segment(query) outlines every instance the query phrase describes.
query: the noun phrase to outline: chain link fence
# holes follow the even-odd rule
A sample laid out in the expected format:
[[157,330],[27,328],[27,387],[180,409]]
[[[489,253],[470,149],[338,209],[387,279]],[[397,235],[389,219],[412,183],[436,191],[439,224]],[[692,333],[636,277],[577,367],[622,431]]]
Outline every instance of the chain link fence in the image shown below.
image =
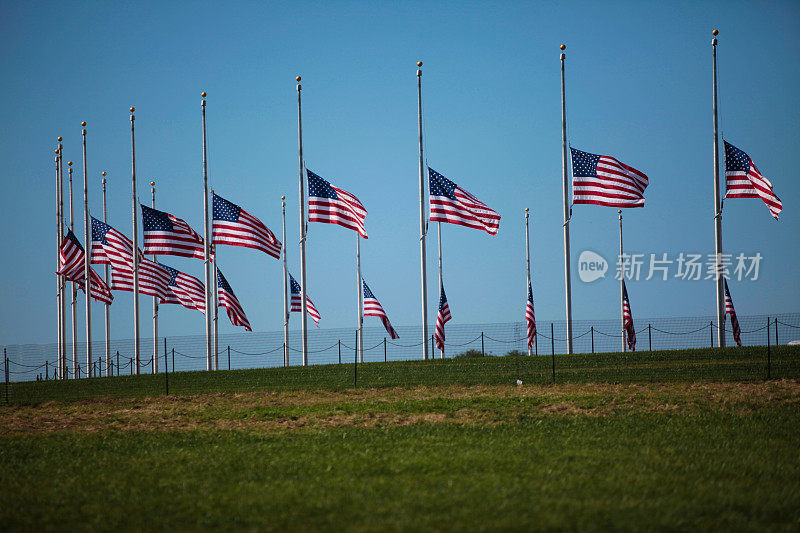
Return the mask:
[[[364,327],[363,360],[357,350],[356,330],[310,328],[308,336],[308,366],[302,366],[301,332],[292,330],[286,347],[283,332],[220,334],[218,354],[212,358],[211,369],[230,372],[207,372],[205,336],[190,336],[140,340],[140,359],[137,372],[133,339],[110,341],[108,359],[104,342],[93,342],[89,362],[86,343],[66,344],[66,366],[59,375],[56,344],[5,346],[5,394],[10,404],[107,396],[117,397],[214,391],[256,390],[265,388],[300,389],[447,383],[544,382],[561,380],[626,382],[649,381],[746,380],[774,377],[800,378],[800,347],[784,346],[794,341],[800,343],[800,313],[739,317],[743,347],[726,350],[699,350],[716,346],[716,326],[711,317],[637,319],[636,352],[624,352],[620,321],[573,321],[573,355],[567,355],[567,329],[564,321],[538,321],[536,339],[529,358],[525,322],[447,326],[444,354],[435,348],[432,336],[426,339],[433,360],[424,361],[420,326],[398,327],[399,340],[389,339],[382,327]],[[726,344],[734,345],[733,335],[726,323]],[[286,351],[290,368],[277,370],[285,365]]]

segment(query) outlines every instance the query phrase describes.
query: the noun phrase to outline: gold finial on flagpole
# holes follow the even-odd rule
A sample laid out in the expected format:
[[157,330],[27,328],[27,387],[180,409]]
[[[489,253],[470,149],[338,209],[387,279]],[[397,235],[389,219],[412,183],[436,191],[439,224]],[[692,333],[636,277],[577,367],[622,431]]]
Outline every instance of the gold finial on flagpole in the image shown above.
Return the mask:
[[155,181],[151,181],[150,183],[151,187],[154,187],[155,185]]
[[526,207],[525,210],[526,214],[529,210],[529,208]]
[[301,81],[301,76],[297,75],[299,76],[296,76],[296,81],[299,82]]
[[285,200],[285,195],[282,195],[281,198],[281,200]]
[[201,96],[202,98],[206,98],[207,94],[204,90],[202,93],[201,91]]
[[560,46],[560,50],[564,51],[566,49],[566,45],[565,44],[561,44]]
[[60,136],[56,139],[60,142],[62,142],[62,140],[63,140],[61,136]]
[[68,161],[68,166],[70,166],[70,168],[73,164],[73,162],[72,161]]
[[718,31],[717,29],[714,29],[712,32],[713,35],[716,36],[717,36],[719,32]]
[[87,124],[86,121],[82,121],[81,124],[82,127],[86,127]]
[[418,61],[417,64],[418,67],[422,67],[423,66],[423,62],[422,61]]
[[103,176],[106,176],[107,175],[106,171],[104,171],[100,174]]
[[55,149],[54,152],[57,156],[59,153],[59,149]]
[[102,184],[104,184],[106,183],[106,179],[105,176],[107,175],[106,171],[104,171],[100,174],[103,176],[102,180]]

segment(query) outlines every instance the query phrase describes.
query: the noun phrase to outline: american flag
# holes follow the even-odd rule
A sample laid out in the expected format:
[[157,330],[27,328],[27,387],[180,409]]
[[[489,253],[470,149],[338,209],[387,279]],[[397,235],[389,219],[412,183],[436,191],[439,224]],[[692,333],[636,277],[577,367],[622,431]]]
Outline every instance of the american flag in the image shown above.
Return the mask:
[[734,339],[738,346],[742,345],[740,336],[741,334],[741,330],[728,287],[727,280],[724,280],[725,298],[725,313],[730,315],[731,319],[731,327],[732,325]]
[[725,150],[726,176],[726,193],[725,198],[761,198],[767,206],[772,216],[777,220],[782,208],[782,202],[774,193],[772,189],[772,183],[762,175],[750,157],[743,151],[737,148],[723,139]]
[[217,279],[218,301],[220,305],[226,308],[227,313],[232,325],[244,327],[246,331],[252,331],[249,322],[246,317],[242,307],[229,284],[217,267]]
[[183,273],[175,269],[159,263],[161,267],[167,270],[170,274],[170,279],[168,283],[169,295],[160,303],[167,304],[179,304],[189,309],[194,309],[204,313],[205,311],[205,286],[200,280],[188,274]]
[[143,222],[144,246],[144,253],[155,255],[172,255],[204,259],[204,245],[203,238],[198,234],[183,220],[171,214],[141,205]]
[[440,287],[440,295],[439,308],[435,330],[435,342],[438,349],[444,350],[445,334],[444,325],[452,318],[443,286],[442,284]]
[[230,202],[213,193],[213,243],[254,248],[260,250],[277,259],[280,255],[282,244],[268,228],[258,219],[237,205]]
[[621,208],[644,207],[644,192],[649,182],[648,177],[643,173],[625,164],[610,156],[590,154],[571,147],[573,175],[573,204],[590,204]]
[[[302,312],[301,287],[297,281],[289,274],[290,281],[291,303],[291,312]],[[311,300],[310,297],[306,296],[306,302],[307,312],[318,326],[321,316]]]
[[[131,240],[114,228],[92,217],[92,262],[102,264],[109,263],[112,267],[112,290],[134,291],[133,257],[133,244]],[[139,293],[165,299],[169,292],[167,285],[171,275],[157,263],[146,258],[141,250],[137,250],[139,266]],[[102,248],[103,256],[96,262],[94,252],[96,248]]]
[[441,222],[447,222],[485,231],[492,235],[496,235],[499,229],[500,215],[480,201],[471,194],[429,167],[429,179],[430,221]]
[[536,327],[532,289],[530,282],[529,283],[525,314],[527,329],[528,348],[532,348],[535,342],[536,332]]
[[[85,254],[84,249],[72,231],[69,229],[67,234],[62,241],[60,248],[60,267],[56,274],[64,275],[65,279],[76,283],[82,291],[85,291],[84,283],[85,275]],[[111,304],[113,300],[113,296],[109,288],[94,270],[90,268],[91,278],[91,296],[102,303]]]
[[635,351],[636,338],[631,308],[625,283],[623,279],[623,326],[626,332],[628,346],[631,351]]
[[399,336],[394,329],[391,324],[388,317],[380,304],[364,280],[362,278],[363,288],[363,302],[364,316],[375,316],[380,318],[386,330],[392,339],[397,339]]
[[363,238],[368,239],[364,223],[367,212],[357,197],[346,191],[336,187],[310,170],[306,169],[308,181],[308,193],[309,221],[336,224],[358,232]]

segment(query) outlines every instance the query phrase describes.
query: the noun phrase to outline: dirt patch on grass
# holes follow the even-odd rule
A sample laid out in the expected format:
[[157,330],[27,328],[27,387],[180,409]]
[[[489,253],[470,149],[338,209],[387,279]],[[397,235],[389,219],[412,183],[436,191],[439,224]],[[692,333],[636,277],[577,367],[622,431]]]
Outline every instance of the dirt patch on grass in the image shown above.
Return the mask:
[[151,431],[177,431],[229,429],[277,432],[345,427],[385,427],[427,423],[445,423],[461,425],[489,425],[513,422],[534,417],[573,416],[616,416],[628,413],[695,413],[719,411],[741,413],[784,408],[800,408],[800,379],[753,383],[723,383],[583,384],[503,386],[429,386],[339,391],[268,391],[228,394],[210,394],[132,399],[95,399],[74,403],[50,402],[36,406],[0,407],[0,436],[58,432]]

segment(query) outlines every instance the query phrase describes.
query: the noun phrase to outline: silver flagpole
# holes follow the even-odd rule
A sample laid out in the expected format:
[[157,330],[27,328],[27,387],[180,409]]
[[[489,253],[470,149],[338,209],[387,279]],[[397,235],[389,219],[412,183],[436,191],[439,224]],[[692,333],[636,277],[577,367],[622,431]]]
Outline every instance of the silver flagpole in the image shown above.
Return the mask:
[[86,122],[81,122],[82,128],[83,174],[84,202],[84,226],[85,260],[85,271],[84,282],[86,301],[85,305],[86,309],[86,374],[88,377],[90,371],[92,360],[91,307],[91,245],[90,217],[88,203],[88,174],[87,170],[86,129]]
[[[437,222],[438,249],[438,265],[439,281],[440,291],[443,286],[442,263],[442,245],[441,226],[441,222]],[[443,347],[440,352],[440,358],[444,358],[446,354]]]
[[[76,373],[78,361],[77,344],[77,284],[72,281],[71,300],[71,318],[72,352],[72,360],[73,376]],[[70,229],[74,234],[74,217],[73,194],[73,161],[68,161],[69,189]],[[88,248],[89,243],[85,244]]]
[[565,55],[563,51],[567,47],[563,44],[559,47],[562,51],[560,55],[561,73],[562,141],[562,170],[563,186],[562,190],[563,196],[563,230],[564,252],[565,276],[566,321],[567,335],[567,354],[573,354],[572,319],[571,286],[570,251],[569,220],[570,214],[567,170],[567,151],[565,89]]
[[719,183],[719,155],[718,132],[718,108],[717,85],[717,58],[716,51],[718,30],[714,29],[712,33],[715,37],[712,40],[713,70],[713,119],[714,139],[713,143],[714,159],[714,219],[715,249],[716,255],[715,259],[716,275],[716,306],[718,347],[725,347],[725,339],[724,320],[725,322],[723,276],[721,270],[722,240],[720,188]]
[[[531,285],[530,262],[530,253],[529,230],[529,208],[525,207],[525,225],[526,247],[526,264],[527,280],[526,293]],[[528,345],[528,356],[532,355],[532,348]],[[526,310],[527,308],[527,293],[526,295]]]
[[363,305],[362,288],[361,271],[360,248],[360,235],[356,232],[356,238],[357,280],[357,307],[358,319],[357,323],[358,335],[358,344],[359,362],[363,362]]
[[[158,299],[155,295],[153,298],[153,354],[152,373],[154,374],[158,372]],[[155,181],[150,181],[151,188],[152,204],[152,208],[155,209]],[[153,257],[153,261],[157,261],[157,257],[154,253]]]
[[[620,284],[620,301],[621,327],[622,351],[626,352],[626,333],[624,323],[624,268],[621,269]],[[622,266],[623,254],[623,233],[621,209],[618,209],[619,225],[619,262]]]
[[[65,375],[67,374],[66,369],[67,365],[66,358],[67,349],[66,332],[66,280],[63,274],[60,278],[60,293],[61,297],[60,302],[61,307],[60,314],[60,338],[62,349],[62,359],[65,370]],[[63,149],[62,138],[59,137],[58,153],[59,191],[59,233],[63,239],[65,224],[63,190]]]
[[308,353],[307,320],[306,314],[307,310],[306,297],[307,286],[306,263],[306,228],[304,171],[302,131],[301,94],[302,87],[300,83],[302,77],[297,75],[298,121],[299,165],[300,231],[301,259],[301,323],[302,345],[302,362],[303,366],[308,365]]
[[428,347],[427,283],[426,264],[426,230],[424,166],[423,147],[422,106],[421,83],[422,72],[421,67],[423,65],[422,61],[417,61],[418,68],[417,72],[418,88],[418,125],[419,147],[419,187],[420,209],[420,242],[421,276],[421,291],[422,329],[422,336],[423,358],[426,360],[434,354],[429,354]]
[[137,200],[136,174],[135,159],[135,115],[134,117],[135,107],[130,108],[132,160],[132,193],[133,251],[134,297],[133,301],[134,305],[134,351],[135,371],[136,375],[140,375],[140,336],[139,313],[139,268],[138,245]]
[[287,253],[285,205],[285,195],[281,195],[282,217],[283,259],[283,301],[284,323],[284,366],[289,366],[289,323],[290,313],[288,303],[288,280]]
[[213,299],[213,364],[214,370],[219,370],[219,356],[218,333],[218,322],[219,294],[218,275],[216,249],[212,244],[212,252],[213,286],[214,286]]
[[[62,336],[62,275],[56,275],[57,285],[57,375],[59,379],[65,379],[65,351]],[[61,189],[60,170],[59,149],[56,147],[54,160],[56,167],[56,201],[57,243],[57,267],[59,271],[61,267],[60,260],[60,246],[63,239],[61,224]],[[58,137],[60,142],[62,137]]]
[[[110,308],[109,304],[104,304],[104,311],[105,333],[105,354],[107,375],[112,375],[111,370],[110,339],[110,319],[109,321]],[[103,211],[103,222],[107,223],[106,183],[106,179],[107,171],[102,171]],[[104,275],[106,285],[110,287],[109,272],[109,266],[106,262],[104,266]],[[117,369],[117,373],[119,374],[119,369]],[[88,242],[86,247],[89,247]]]
[[212,305],[211,288],[212,279],[211,273],[209,222],[207,166],[206,112],[206,92],[201,92],[202,99],[201,103],[202,113],[202,140],[203,162],[203,200],[204,204],[203,208],[204,218],[204,261],[205,305],[206,309],[205,318],[206,342],[206,354],[207,370],[212,370],[212,333],[211,310]]

